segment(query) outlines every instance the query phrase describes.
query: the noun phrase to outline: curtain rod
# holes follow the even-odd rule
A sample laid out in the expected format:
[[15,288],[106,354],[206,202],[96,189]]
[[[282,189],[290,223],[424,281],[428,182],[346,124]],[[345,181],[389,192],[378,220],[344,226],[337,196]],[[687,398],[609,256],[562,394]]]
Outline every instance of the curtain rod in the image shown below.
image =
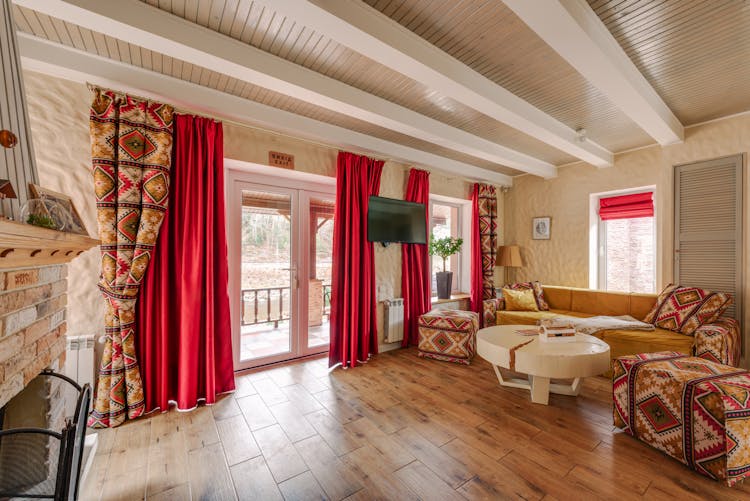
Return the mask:
[[[192,110],[183,108],[170,104],[176,112],[193,114],[208,119],[260,131],[309,143],[321,147],[343,151],[350,151],[327,144],[312,140],[297,137],[271,130],[228,119],[217,120],[216,118],[203,115]],[[87,81],[86,86],[92,92],[108,91],[113,93],[117,96],[124,96],[128,95],[138,99],[154,101],[153,98],[146,97],[101,86]],[[402,164],[408,167],[415,167],[412,163],[388,157],[374,156],[378,160],[388,161]],[[367,153],[362,150],[356,151],[352,153],[357,153],[373,157],[372,153]]]
[[[104,91],[112,92],[116,97],[121,98],[125,96],[130,96],[137,99],[145,101],[155,101],[155,99],[138,95],[133,93],[121,91],[86,82],[87,88],[98,95]],[[169,104],[173,108],[175,112],[184,113],[182,114],[189,113],[204,118],[215,121],[220,121],[213,117],[210,117],[188,110],[181,109],[175,105]]]
[[[223,119],[217,120],[216,118],[203,115],[192,110],[183,108],[170,104],[177,111],[181,113],[188,113],[214,120],[241,127],[248,128],[300,141],[326,148],[344,151],[350,151],[328,144],[275,131],[229,119]],[[89,90],[93,92],[100,91],[109,91],[119,96],[129,95],[142,100],[154,100],[154,99],[127,92],[117,90],[101,86],[87,81],[86,85]],[[377,156],[376,159],[409,165],[409,163],[388,157]],[[362,150],[357,151],[364,155],[373,156],[372,153],[367,153]]]

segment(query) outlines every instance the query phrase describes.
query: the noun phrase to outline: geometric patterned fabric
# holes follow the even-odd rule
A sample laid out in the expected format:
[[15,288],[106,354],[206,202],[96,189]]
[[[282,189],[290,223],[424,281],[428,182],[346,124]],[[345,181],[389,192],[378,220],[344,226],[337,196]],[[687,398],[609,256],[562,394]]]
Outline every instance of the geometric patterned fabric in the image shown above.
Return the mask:
[[492,326],[497,324],[497,319],[496,312],[499,311],[504,310],[504,298],[491,298],[493,299],[484,300],[482,307],[483,322],[483,326],[486,327]]
[[655,306],[647,315],[644,321],[658,327],[688,335],[693,335],[696,329],[704,324],[713,322],[734,302],[730,295],[723,293],[717,293],[694,287],[686,287],[670,284],[659,294]]
[[696,329],[694,336],[695,339],[693,351],[695,356],[719,363],[732,366],[738,366],[740,362],[741,350],[741,331],[738,322],[732,318],[721,317],[717,319],[709,324],[705,324]]
[[497,205],[496,190],[494,186],[476,182],[477,210],[479,237],[479,245],[481,253],[481,295],[478,299],[478,304],[481,305],[481,301],[495,297],[494,279],[497,243]]
[[620,357],[614,361],[613,380],[614,425],[635,437],[685,464],[696,471],[711,478],[724,480],[729,487],[750,474],[750,372],[696,357],[691,357],[673,352],[661,352]]
[[105,316],[106,342],[99,372],[94,406],[89,419],[89,427],[115,427],[144,413],[143,388],[135,352],[135,306],[141,282],[151,258],[168,202],[173,132],[173,108],[167,105],[118,95],[111,91],[97,91],[90,110],[90,129],[93,173],[101,253],[101,272],[99,286],[107,305]]
[[457,310],[433,310],[419,317],[418,326],[419,333],[418,356],[469,365],[476,351],[476,333],[479,327],[479,316],[477,312]]

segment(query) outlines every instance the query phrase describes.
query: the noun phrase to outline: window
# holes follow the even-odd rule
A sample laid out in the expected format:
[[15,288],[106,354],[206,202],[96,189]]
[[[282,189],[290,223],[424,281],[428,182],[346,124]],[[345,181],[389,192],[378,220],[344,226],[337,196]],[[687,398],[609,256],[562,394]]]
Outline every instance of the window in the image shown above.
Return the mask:
[[598,227],[598,243],[597,247],[598,265],[598,288],[603,290],[648,293],[654,293],[656,286],[656,247],[653,190],[596,196]]
[[[446,260],[445,271],[453,271],[452,287],[454,292],[460,291],[462,281],[462,272],[461,268],[462,254],[468,255],[465,250],[469,244],[469,239],[462,235],[462,204],[439,200],[430,200],[430,231],[435,238],[456,237],[464,238],[464,246],[462,251]],[[435,272],[443,271],[443,259],[438,256],[432,256],[432,289],[435,294],[437,290],[435,276]]]

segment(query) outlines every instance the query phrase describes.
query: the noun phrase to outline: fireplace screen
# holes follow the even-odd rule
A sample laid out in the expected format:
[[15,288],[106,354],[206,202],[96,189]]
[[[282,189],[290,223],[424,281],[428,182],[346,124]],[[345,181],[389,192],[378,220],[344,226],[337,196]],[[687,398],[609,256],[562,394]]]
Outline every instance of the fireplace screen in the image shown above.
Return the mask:
[[[78,483],[82,459],[87,417],[91,395],[90,385],[79,386],[73,380],[50,371],[45,371],[24,390],[22,405],[24,417],[36,425],[39,419],[46,419],[48,423],[55,423],[55,411],[59,406],[49,405],[49,400],[61,397],[61,391],[55,391],[55,383],[67,382],[77,390],[77,402],[73,419],[62,419],[63,427],[55,429],[26,426],[17,422],[21,419],[10,415],[12,401],[0,414],[0,498],[13,497],[64,500],[76,500],[78,495]],[[36,397],[39,408],[29,407]]]

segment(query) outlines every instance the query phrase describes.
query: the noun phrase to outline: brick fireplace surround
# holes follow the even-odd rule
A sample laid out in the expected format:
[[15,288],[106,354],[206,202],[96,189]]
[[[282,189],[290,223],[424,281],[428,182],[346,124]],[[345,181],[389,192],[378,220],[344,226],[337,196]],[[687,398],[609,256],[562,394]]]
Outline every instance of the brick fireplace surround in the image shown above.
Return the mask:
[[[0,219],[0,429],[35,427],[61,431],[66,420],[66,395],[70,395],[69,385],[58,379],[39,375],[45,368],[60,372],[64,366],[66,345],[67,263],[99,242],[86,236],[60,232]],[[37,446],[30,446],[31,442],[3,441],[0,451],[0,483],[4,490],[12,492],[33,492],[24,489],[43,485],[55,476],[58,453],[54,447],[58,446],[55,440],[43,438]],[[17,444],[24,444],[22,464],[36,466],[24,469],[17,475],[19,463]],[[17,473],[3,476],[2,471]]]
[[86,250],[99,244],[99,241],[82,235],[61,232],[0,219],[0,408],[6,405],[13,397],[21,392],[45,368],[59,370],[63,367],[66,347],[67,263]]
[[65,318],[67,280],[67,266],[63,264],[31,268],[0,271],[0,407],[4,406],[8,401],[25,387],[44,369],[48,367],[59,368],[64,366],[66,325]]

